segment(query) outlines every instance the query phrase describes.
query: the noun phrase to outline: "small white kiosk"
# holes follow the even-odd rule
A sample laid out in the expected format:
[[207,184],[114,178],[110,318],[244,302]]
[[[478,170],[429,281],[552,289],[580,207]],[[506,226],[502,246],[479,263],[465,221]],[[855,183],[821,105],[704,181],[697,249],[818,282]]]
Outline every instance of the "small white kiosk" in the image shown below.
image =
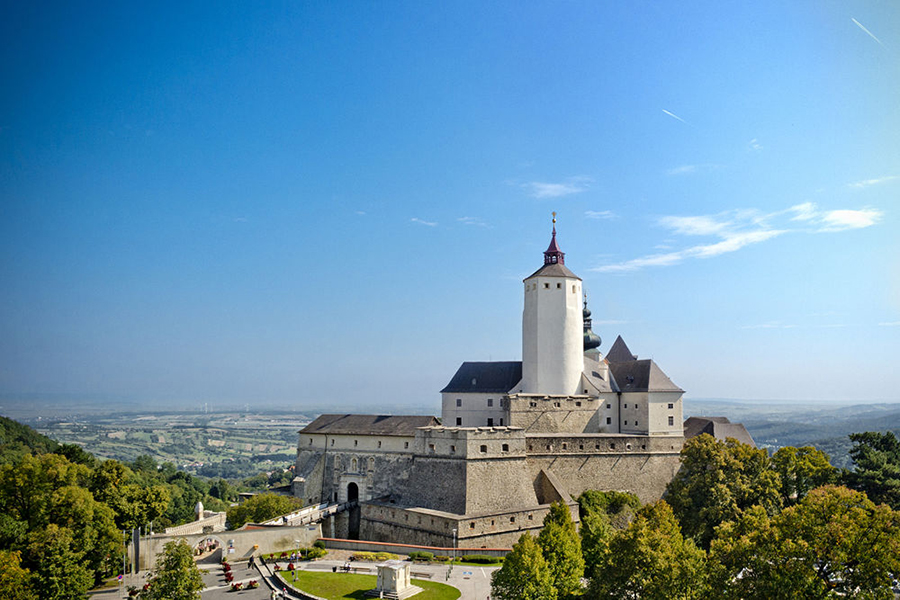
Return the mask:
[[420,592],[423,589],[412,585],[410,581],[410,569],[411,563],[398,560],[389,560],[377,566],[377,588],[366,592],[366,596],[402,600],[410,597]]

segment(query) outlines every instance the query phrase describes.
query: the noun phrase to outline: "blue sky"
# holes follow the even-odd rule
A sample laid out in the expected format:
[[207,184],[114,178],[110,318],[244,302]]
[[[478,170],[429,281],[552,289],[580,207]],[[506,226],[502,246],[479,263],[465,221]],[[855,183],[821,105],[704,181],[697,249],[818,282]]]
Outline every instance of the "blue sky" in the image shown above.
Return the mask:
[[521,280],[537,268],[549,240],[551,211],[558,211],[559,243],[584,283],[604,352],[619,333],[641,357],[652,357],[692,397],[869,401],[900,400],[900,225],[900,9],[895,2],[560,2],[16,3],[6,6],[0,27],[0,393],[92,396],[190,407],[206,401],[327,407],[347,411],[402,405],[438,410],[439,392],[463,360],[515,360],[521,358]]

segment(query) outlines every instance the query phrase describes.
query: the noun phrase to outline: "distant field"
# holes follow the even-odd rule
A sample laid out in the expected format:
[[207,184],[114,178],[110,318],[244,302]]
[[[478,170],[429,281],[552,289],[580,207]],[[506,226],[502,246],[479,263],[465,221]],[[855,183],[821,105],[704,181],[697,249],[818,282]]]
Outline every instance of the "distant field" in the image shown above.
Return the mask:
[[164,414],[128,414],[31,421],[31,425],[41,433],[63,443],[76,443],[99,457],[130,461],[141,455],[150,455],[159,462],[171,462],[180,468],[197,473],[235,478],[283,468],[293,463],[296,454],[297,432],[310,421],[309,417],[292,415],[291,420],[275,418],[271,415],[241,414],[168,413]]

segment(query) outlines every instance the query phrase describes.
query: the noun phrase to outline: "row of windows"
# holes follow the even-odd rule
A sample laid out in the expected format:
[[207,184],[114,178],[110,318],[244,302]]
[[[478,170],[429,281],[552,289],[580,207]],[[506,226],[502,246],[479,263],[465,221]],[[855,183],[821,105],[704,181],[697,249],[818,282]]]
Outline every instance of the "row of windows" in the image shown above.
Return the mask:
[[[491,409],[494,405],[494,401],[491,397],[486,400],[486,406]],[[462,407],[462,399],[457,397],[456,402],[456,407]],[[504,404],[502,397],[500,400],[500,407],[503,408]]]
[[[354,473],[359,472],[359,467],[366,461],[361,461],[356,456],[350,459],[350,465],[349,472]],[[342,464],[340,456],[335,456],[333,461],[334,469],[336,470],[340,470]],[[368,471],[374,471],[375,467],[375,459],[371,456],[368,460]]]
[[[474,530],[476,526],[476,522],[469,522],[469,529]],[[509,516],[509,523],[516,523],[516,516]],[[533,514],[527,514],[527,521],[533,521]],[[495,519],[491,519],[490,526],[495,526]]]
[[[456,417],[455,422],[456,426],[463,426],[463,421],[462,417]],[[489,428],[494,426],[494,420],[491,416],[487,420],[486,424]],[[499,426],[504,426],[504,419],[500,417],[499,422]],[[473,425],[476,426],[478,425]]]
[[[532,290],[536,290],[538,285],[536,282],[530,285],[526,284],[526,291],[530,289]],[[551,286],[549,282],[545,282],[543,285],[543,289],[550,289]],[[557,281],[556,285],[556,289],[562,289],[562,283]],[[577,293],[577,289],[576,285],[572,285],[572,290],[571,288],[572,293]]]

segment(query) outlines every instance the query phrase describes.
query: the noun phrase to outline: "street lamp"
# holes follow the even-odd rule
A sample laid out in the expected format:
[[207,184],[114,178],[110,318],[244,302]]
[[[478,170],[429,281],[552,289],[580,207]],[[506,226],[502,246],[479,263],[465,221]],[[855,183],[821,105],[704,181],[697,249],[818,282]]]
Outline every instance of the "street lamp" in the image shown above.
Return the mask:
[[457,554],[456,550],[457,544],[457,530],[455,527],[453,530],[452,528],[453,540],[453,560],[456,560]]

